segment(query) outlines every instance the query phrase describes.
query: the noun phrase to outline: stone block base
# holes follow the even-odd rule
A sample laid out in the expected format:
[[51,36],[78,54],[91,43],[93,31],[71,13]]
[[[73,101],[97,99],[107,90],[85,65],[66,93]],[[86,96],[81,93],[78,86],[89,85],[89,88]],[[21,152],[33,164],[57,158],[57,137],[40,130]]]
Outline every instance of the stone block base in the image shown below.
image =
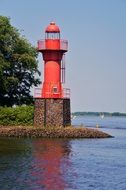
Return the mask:
[[71,125],[71,121],[70,104],[70,99],[50,99],[40,98],[36,98],[35,101],[34,118],[34,126],[38,127],[49,126],[66,126]]

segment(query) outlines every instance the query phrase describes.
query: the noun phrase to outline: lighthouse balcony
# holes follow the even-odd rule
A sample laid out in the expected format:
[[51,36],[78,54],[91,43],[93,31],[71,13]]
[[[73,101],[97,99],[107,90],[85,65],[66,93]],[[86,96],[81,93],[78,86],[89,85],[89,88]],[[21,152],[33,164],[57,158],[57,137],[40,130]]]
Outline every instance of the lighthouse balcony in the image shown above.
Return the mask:
[[38,43],[37,47],[38,51],[49,50],[55,50],[68,51],[68,41],[66,40],[62,40],[52,39],[44,40],[46,39],[42,40],[39,40]]
[[63,88],[63,97],[66,98],[70,99],[70,89],[68,88]]
[[[42,95],[42,88],[38,88],[38,87],[34,89],[34,98],[43,98]],[[70,89],[68,88],[63,88],[62,93],[62,98],[69,99],[70,99]],[[57,92],[52,92],[54,93],[50,92],[47,92],[48,99],[49,98],[54,98],[56,94],[56,98],[57,98],[59,93]]]

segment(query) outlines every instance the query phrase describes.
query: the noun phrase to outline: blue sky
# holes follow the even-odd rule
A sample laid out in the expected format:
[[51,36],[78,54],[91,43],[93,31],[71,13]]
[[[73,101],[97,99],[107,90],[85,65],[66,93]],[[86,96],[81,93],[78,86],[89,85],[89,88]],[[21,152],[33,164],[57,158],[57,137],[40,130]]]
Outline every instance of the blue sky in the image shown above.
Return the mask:
[[[112,112],[117,111],[122,112],[126,112],[126,39],[126,0],[62,0],[64,1],[56,0],[31,0],[23,0],[19,1],[15,0],[0,0],[0,15],[10,16],[11,20],[11,23],[16,27],[21,30],[21,32],[35,47],[38,39],[44,38],[44,29],[53,19],[61,29],[61,35],[63,39],[67,39],[69,42],[69,50],[66,56],[66,82],[65,86],[71,88],[71,105],[72,111],[108,111]],[[43,64],[41,55],[39,55],[39,68],[43,74]]]

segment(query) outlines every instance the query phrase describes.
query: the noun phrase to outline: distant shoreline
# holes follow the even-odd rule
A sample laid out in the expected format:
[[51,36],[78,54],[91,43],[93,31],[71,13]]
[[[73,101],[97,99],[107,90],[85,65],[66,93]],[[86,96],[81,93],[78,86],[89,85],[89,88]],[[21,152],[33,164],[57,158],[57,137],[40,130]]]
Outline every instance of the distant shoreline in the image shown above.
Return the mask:
[[107,117],[105,116],[110,117],[114,116],[119,117],[126,117],[126,113],[115,112],[109,113],[111,112],[74,112],[73,111],[72,116],[100,116],[100,117],[104,116]]

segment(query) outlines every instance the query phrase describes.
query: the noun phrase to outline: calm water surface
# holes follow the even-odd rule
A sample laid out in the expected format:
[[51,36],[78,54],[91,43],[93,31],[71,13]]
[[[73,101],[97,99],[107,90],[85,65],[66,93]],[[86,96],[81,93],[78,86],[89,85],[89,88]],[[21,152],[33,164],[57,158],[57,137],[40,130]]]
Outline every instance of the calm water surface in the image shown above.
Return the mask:
[[77,139],[73,140],[61,139],[26,139],[4,138],[0,138],[0,190],[39,190],[43,189],[48,190],[70,190],[74,189],[83,190],[126,190],[126,118],[110,117],[102,119],[98,117],[76,117],[73,121],[73,125],[85,125],[89,127],[94,127],[98,124],[100,126],[99,130],[102,130],[109,133],[116,138],[102,139]]

